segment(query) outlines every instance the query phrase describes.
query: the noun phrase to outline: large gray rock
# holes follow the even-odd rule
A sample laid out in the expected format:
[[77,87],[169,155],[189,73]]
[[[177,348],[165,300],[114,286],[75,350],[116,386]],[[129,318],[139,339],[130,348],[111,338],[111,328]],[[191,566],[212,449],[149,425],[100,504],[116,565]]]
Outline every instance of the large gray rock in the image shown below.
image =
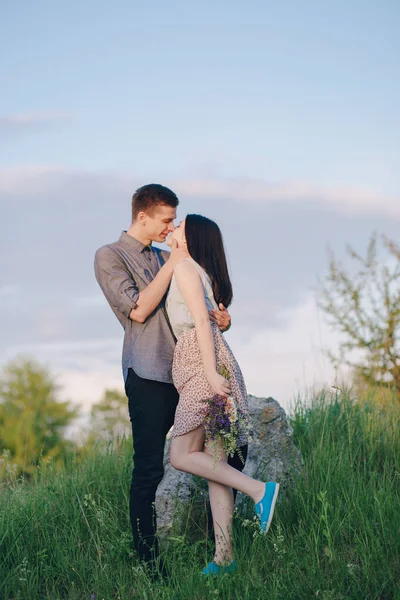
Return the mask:
[[[300,452],[294,445],[293,438],[293,431],[287,419],[285,412],[278,402],[272,398],[259,398],[249,395],[249,408],[253,430],[253,438],[249,445],[249,450],[244,472],[250,476],[263,480],[270,480],[279,482],[283,493],[287,487],[291,485],[293,475],[300,472],[302,464]],[[169,464],[169,451],[170,441],[166,445],[164,460],[164,477],[158,489],[156,499],[157,521],[158,532],[162,536],[169,535],[174,529],[176,533],[183,532],[185,521],[196,503],[204,508],[204,502],[207,487],[205,481],[188,474],[177,471]],[[200,523],[201,519],[195,510],[196,516],[191,518],[192,522]],[[236,504],[240,504],[243,499],[243,494],[239,493]]]

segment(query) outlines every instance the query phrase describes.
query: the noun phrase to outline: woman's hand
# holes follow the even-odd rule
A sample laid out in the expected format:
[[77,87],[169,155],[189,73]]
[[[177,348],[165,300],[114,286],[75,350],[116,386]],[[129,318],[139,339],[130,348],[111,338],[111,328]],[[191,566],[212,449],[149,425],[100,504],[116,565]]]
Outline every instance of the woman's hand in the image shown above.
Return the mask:
[[216,394],[224,398],[228,397],[231,391],[229,381],[221,375],[215,371],[212,375],[207,378],[212,389],[214,394]]
[[177,241],[174,238],[172,241],[171,250],[168,262],[172,267],[174,269],[178,263],[185,259],[190,258],[190,256],[187,250],[187,244],[178,245]]

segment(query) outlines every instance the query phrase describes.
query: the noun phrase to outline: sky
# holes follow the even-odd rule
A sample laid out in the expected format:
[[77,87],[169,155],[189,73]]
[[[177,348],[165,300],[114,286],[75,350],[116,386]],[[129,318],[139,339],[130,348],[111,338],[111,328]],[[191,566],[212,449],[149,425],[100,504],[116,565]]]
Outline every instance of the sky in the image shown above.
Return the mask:
[[338,0],[332,3],[308,0],[280,3],[264,1],[187,3],[182,1],[137,3],[129,1],[33,2],[4,0],[0,6],[0,365],[17,356],[33,356],[51,369],[62,386],[62,393],[87,411],[107,387],[123,388],[120,361],[123,331],[102,296],[92,272],[95,249],[116,239],[130,225],[130,201],[134,189],[152,181],[170,186],[180,197],[178,219],[193,211],[217,220],[223,233],[233,281],[232,328],[226,336],[242,368],[250,394],[274,397],[287,409],[292,398],[312,385],[331,385],[336,378],[323,349],[337,347],[339,335],[329,327],[315,300],[316,281],[328,272],[328,246],[347,266],[346,243],[363,253],[373,230],[398,239],[400,220],[399,110],[400,102],[400,6],[396,0]]

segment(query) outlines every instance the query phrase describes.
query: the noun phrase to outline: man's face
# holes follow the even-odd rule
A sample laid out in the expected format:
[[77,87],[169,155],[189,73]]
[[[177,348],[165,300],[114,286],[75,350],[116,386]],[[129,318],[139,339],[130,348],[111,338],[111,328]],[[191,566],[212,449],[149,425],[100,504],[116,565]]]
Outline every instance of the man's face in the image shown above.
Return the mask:
[[148,238],[152,241],[161,243],[165,241],[168,235],[175,229],[174,222],[176,218],[176,209],[167,205],[158,205],[155,209],[152,215],[145,214],[141,220]]

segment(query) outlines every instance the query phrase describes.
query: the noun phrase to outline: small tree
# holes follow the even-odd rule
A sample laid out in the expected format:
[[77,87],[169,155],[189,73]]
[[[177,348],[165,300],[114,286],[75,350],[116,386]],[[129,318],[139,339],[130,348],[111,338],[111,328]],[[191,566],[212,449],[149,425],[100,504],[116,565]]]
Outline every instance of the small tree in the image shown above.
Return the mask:
[[[400,399],[400,248],[383,234],[382,241],[388,253],[387,265],[377,260],[377,236],[375,232],[371,237],[365,259],[356,253],[351,246],[347,246],[347,252],[358,265],[358,271],[354,274],[349,274],[330,252],[330,264],[329,273],[319,285],[317,296],[319,306],[328,316],[331,325],[343,335],[343,340],[340,344],[339,356],[327,352],[335,367],[345,364],[353,368],[355,376],[366,384],[394,388]],[[350,355],[356,351],[356,358]]]
[[46,461],[52,459],[58,462],[74,447],[72,442],[64,439],[63,434],[65,429],[77,415],[77,409],[70,408],[70,402],[60,402],[57,397],[58,388],[49,372],[34,362],[29,360],[18,359],[7,364],[0,376],[0,454],[6,452],[11,462],[18,467],[18,471],[27,474],[32,473],[39,460]]
[[91,412],[92,421],[91,426],[91,435],[97,438],[101,437],[105,439],[114,439],[117,437],[129,434],[131,429],[128,408],[128,401],[126,395],[118,390],[114,389],[106,389],[102,398],[100,401],[92,405]]

